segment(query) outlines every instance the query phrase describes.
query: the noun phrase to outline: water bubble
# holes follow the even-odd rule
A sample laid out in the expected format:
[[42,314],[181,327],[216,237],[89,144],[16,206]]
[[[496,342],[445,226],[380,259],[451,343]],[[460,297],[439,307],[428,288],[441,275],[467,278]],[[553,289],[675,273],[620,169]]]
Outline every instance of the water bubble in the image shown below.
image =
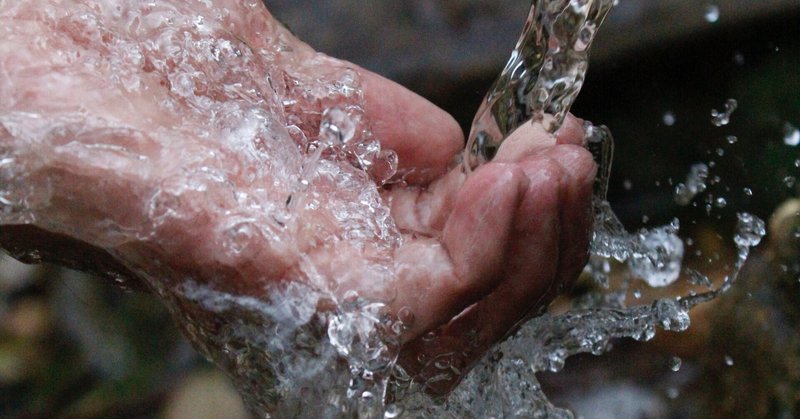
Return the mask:
[[676,118],[673,112],[669,111],[668,111],[663,115],[662,119],[663,123],[667,126],[672,126],[676,123]]
[[711,112],[712,120],[713,124],[718,127],[724,126],[729,124],[730,118],[734,111],[738,108],[738,104],[737,100],[733,99],[728,99],[724,105],[725,109],[722,113],[714,108]]
[[717,5],[710,4],[706,6],[704,16],[705,20],[710,23],[716,23],[719,19],[720,15],[720,11]]
[[783,135],[784,143],[789,146],[796,146],[800,145],[800,129],[787,122],[783,126]]
[[670,359],[669,363],[670,369],[675,372],[678,372],[681,368],[682,364],[682,360],[679,356],[674,356]]
[[725,355],[724,360],[725,365],[729,366],[733,366],[734,365],[734,361],[732,357],[728,355]]

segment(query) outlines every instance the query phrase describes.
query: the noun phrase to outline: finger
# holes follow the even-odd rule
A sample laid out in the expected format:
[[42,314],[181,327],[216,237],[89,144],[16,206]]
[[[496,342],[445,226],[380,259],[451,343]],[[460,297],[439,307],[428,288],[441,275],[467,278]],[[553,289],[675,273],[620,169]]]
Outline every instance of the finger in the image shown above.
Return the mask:
[[566,118],[559,129],[555,134],[557,140],[557,144],[561,145],[565,144],[580,145],[584,145],[585,135],[583,124],[583,120],[578,118],[571,114],[567,114]]
[[500,162],[517,162],[535,154],[551,148],[556,145],[567,144],[582,145],[584,140],[584,133],[582,121],[572,115],[568,114],[559,130],[554,133],[548,132],[541,123],[525,123],[515,130],[504,140],[493,161]]
[[535,305],[546,292],[555,275],[558,264],[558,196],[559,178],[562,174],[559,166],[553,162],[542,164],[540,157],[538,172],[528,174],[530,180],[519,208],[509,245],[508,262],[504,270],[504,281],[487,297],[470,307],[437,332],[435,338],[418,338],[405,346],[401,355],[401,363],[430,394],[446,395],[466,371],[468,366],[494,342],[502,338],[506,332]]
[[425,183],[442,175],[447,169],[453,158],[464,146],[464,137],[459,125],[450,115],[427,100],[396,83],[371,72],[360,69],[367,117],[371,124],[373,132],[384,147],[394,150],[398,154],[400,170],[414,170],[405,180],[411,183]]
[[570,209],[575,205],[588,207],[588,200],[591,195],[591,176],[595,169],[589,153],[579,148],[561,146],[526,161],[521,165],[530,181],[518,211],[518,215],[509,245],[507,268],[504,273],[505,279],[493,292],[438,331],[435,339],[417,339],[404,347],[400,363],[417,375],[417,381],[428,382],[427,391],[434,394],[446,394],[458,381],[469,365],[495,342],[503,338],[523,318],[536,307],[544,306],[553,298],[558,287],[552,285],[573,281],[585,262],[588,220],[576,218],[583,211]]
[[[557,146],[551,153],[550,158],[557,160],[569,177],[567,186],[562,185],[562,190],[560,210],[561,233],[562,239],[559,252],[561,256],[558,271],[559,278],[556,283],[560,286],[551,290],[553,294],[557,294],[573,284],[588,260],[588,245],[590,240],[593,220],[591,200],[594,181],[597,171],[597,167],[590,153],[581,146],[569,144]],[[551,299],[557,295],[551,295],[547,297]]]
[[517,162],[540,151],[553,147],[556,143],[556,137],[552,134],[546,131],[544,127],[539,123],[533,123],[529,122],[522,125],[514,131],[504,140],[493,161],[500,162]]
[[442,240],[418,238],[407,242],[395,254],[397,278],[397,289],[417,291],[399,293],[391,305],[395,313],[408,308],[416,317],[414,323],[402,338],[407,341],[450,320],[454,316],[490,292],[495,287],[499,280],[509,235],[513,226],[514,214],[527,184],[521,171],[516,167],[498,164],[490,164],[483,167],[467,180],[456,201],[453,212],[442,233]]
[[451,213],[462,186],[468,177],[460,168],[456,168],[427,186],[413,186],[403,185],[403,187],[386,189],[383,193],[383,197],[390,207],[393,218],[397,226],[402,232],[431,237],[436,237],[440,235],[447,219]]

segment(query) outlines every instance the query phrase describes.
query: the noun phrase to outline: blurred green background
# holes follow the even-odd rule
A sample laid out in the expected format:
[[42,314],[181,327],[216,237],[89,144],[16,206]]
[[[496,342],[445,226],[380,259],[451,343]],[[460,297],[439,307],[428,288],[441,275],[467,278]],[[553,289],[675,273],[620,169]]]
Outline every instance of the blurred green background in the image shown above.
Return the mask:
[[[731,229],[736,212],[747,211],[771,220],[769,238],[752,259],[739,286],[731,294],[695,313],[691,330],[681,335],[661,334],[650,343],[619,342],[608,356],[574,358],[563,373],[542,375],[542,382],[554,399],[586,417],[800,417],[800,205],[800,147],[785,144],[786,130],[800,126],[800,1],[791,0],[697,2],[693,0],[625,0],[614,10],[598,38],[585,88],[573,110],[575,114],[611,128],[617,144],[609,201],[628,228],[660,225],[677,216],[705,254],[721,254],[719,263],[703,265],[712,270],[721,267],[731,250]],[[0,259],[0,417],[163,417],[168,418],[245,417],[246,412],[224,376],[199,357],[178,333],[165,309],[150,296],[124,292],[102,281],[57,267],[20,265],[4,255]],[[481,99],[512,49],[530,4],[524,0],[334,0],[327,2],[266,0],[271,10],[303,39],[331,55],[347,59],[399,81],[451,112],[467,130]],[[698,162],[713,165],[710,176],[719,178],[694,206],[678,207],[671,196],[676,183],[683,181],[691,165]],[[710,113],[733,97],[740,103],[727,127],[712,126]],[[706,212],[706,199],[713,204],[721,196],[728,204]],[[673,372],[674,357],[681,358],[681,369]]]

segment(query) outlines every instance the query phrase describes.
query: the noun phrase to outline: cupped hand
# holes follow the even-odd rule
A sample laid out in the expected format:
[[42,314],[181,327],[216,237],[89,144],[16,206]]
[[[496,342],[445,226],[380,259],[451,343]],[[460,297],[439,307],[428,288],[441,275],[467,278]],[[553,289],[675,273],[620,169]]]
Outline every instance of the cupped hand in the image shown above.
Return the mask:
[[[107,272],[140,278],[164,297],[188,277],[230,294],[266,298],[265,284],[296,280],[326,290],[334,301],[349,293],[384,302],[392,314],[404,321],[400,364],[433,393],[446,393],[481,354],[575,279],[585,263],[591,219],[590,206],[595,167],[590,154],[581,147],[582,125],[571,116],[554,136],[531,124],[515,132],[492,161],[468,175],[452,163],[465,144],[460,129],[449,115],[417,95],[388,80],[350,64],[314,52],[273,19],[260,1],[216,0],[212,2],[53,1],[0,3],[0,240],[6,247],[47,247],[41,254],[75,265],[97,265],[101,256]],[[358,111],[357,137],[379,139],[382,151],[394,150],[400,163],[394,181],[377,182],[341,153],[320,147],[319,133],[330,108]]]

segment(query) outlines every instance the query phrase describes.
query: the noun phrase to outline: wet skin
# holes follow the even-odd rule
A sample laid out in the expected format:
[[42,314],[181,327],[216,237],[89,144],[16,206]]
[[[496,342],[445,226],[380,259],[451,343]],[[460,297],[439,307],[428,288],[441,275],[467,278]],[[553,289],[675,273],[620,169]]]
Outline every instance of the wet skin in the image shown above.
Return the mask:
[[[414,322],[402,335],[401,364],[422,383],[437,374],[429,361],[442,353],[462,373],[494,343],[506,336],[522,320],[544,306],[577,277],[587,259],[592,185],[596,169],[590,154],[581,145],[583,134],[580,121],[571,116],[554,136],[533,125],[525,125],[505,143],[494,160],[468,175],[451,163],[464,146],[463,132],[449,115],[421,97],[391,81],[353,65],[314,52],[275,21],[259,1],[214,0],[206,16],[226,8],[229,14],[194,28],[257,50],[277,51],[275,60],[247,59],[239,65],[199,72],[198,78],[233,79],[261,95],[264,114],[282,121],[294,115],[308,137],[318,131],[319,102],[298,100],[298,106],[283,109],[269,104],[294,99],[295,91],[270,88],[265,81],[270,72],[287,70],[302,80],[328,80],[333,75],[350,71],[358,75],[364,99],[339,99],[363,105],[369,126],[384,149],[396,150],[405,181],[377,188],[404,240],[381,258],[390,269],[390,280],[377,285],[369,281],[368,263],[374,256],[369,246],[319,246],[320,238],[303,230],[250,240],[241,257],[222,257],[219,236],[227,213],[239,210],[234,203],[218,204],[214,190],[183,196],[174,209],[194,214],[153,228],[147,206],[153,191],[170,182],[181,169],[218,147],[214,158],[203,162],[205,168],[227,170],[239,190],[246,190],[255,182],[242,179],[253,161],[227,149],[223,141],[198,144],[197,131],[222,138],[222,132],[192,99],[176,99],[167,81],[171,70],[135,60],[128,64],[125,78],[114,72],[114,38],[157,39],[143,22],[132,30],[130,22],[112,13],[118,2],[93,0],[29,5],[0,1],[0,152],[13,154],[16,164],[0,180],[11,184],[19,181],[36,192],[27,203],[36,217],[0,227],[0,244],[20,256],[35,247],[45,259],[136,281],[137,277],[157,278],[168,286],[188,276],[230,293],[260,296],[265,282],[305,280],[304,262],[338,283],[331,285],[334,294],[354,290],[367,297],[387,301],[390,313],[413,312]],[[300,148],[264,152],[256,181],[263,196],[285,202],[281,173],[307,157]],[[87,154],[68,149],[76,140],[83,151],[97,145],[135,151],[146,158],[136,163],[112,153]],[[96,33],[67,16],[82,10],[101,10],[103,32]],[[171,13],[203,13],[203,6],[168,0],[158,5]],[[428,386],[431,393],[446,394],[460,378],[456,375]],[[233,105],[244,100],[225,92],[215,96],[213,84],[204,95]],[[312,212],[296,213],[295,225],[319,223]],[[333,235],[341,228],[333,219],[323,229]],[[332,193],[321,205],[334,205],[339,197]],[[275,136],[285,136],[285,126],[273,126]],[[47,129],[30,128],[32,119]],[[124,232],[108,228],[108,219]],[[432,344],[427,337],[431,332],[438,337]],[[38,12],[51,7],[55,15]],[[283,166],[269,164],[280,159]]]

